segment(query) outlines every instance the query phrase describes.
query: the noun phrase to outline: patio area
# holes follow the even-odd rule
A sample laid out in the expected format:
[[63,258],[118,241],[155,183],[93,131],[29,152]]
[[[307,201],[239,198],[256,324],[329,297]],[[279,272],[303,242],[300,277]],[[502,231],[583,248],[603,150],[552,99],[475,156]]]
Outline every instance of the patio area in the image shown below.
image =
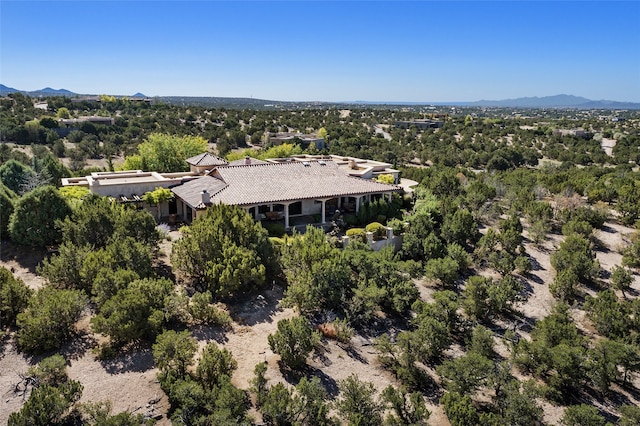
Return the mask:
[[[323,228],[325,232],[327,232],[333,229],[335,225],[332,221],[328,221],[322,225],[319,215],[298,215],[290,218],[290,224],[289,229],[285,229],[286,234],[291,234],[295,231],[297,233],[304,233],[307,226],[311,225],[318,228]],[[269,225],[278,224],[284,228],[285,224],[284,219],[271,220],[267,219],[264,219],[260,221],[263,226],[269,227]]]

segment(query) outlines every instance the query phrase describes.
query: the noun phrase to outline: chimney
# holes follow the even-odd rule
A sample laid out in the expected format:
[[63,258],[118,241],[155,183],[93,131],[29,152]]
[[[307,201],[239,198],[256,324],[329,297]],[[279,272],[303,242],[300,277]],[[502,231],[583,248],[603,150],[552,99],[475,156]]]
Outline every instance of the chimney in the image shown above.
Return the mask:
[[251,165],[251,158],[250,156],[246,156],[245,159],[245,165]]
[[203,190],[200,195],[201,195],[201,199],[202,203],[206,205],[211,203],[210,200],[210,195],[205,188]]

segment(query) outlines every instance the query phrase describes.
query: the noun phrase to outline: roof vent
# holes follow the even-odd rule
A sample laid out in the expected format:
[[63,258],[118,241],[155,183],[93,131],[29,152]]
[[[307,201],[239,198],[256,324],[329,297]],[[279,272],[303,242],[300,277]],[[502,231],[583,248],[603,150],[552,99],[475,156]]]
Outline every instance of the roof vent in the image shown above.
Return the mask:
[[323,166],[327,164],[326,163],[324,160],[320,160],[319,162],[318,160],[318,164]]
[[310,163],[307,161],[303,161],[303,165],[306,167],[310,167]]

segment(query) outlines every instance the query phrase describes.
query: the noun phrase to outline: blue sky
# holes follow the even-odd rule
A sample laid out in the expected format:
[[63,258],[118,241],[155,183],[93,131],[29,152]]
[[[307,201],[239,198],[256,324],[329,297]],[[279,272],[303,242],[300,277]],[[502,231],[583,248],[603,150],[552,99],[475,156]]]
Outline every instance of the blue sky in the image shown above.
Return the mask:
[[0,83],[23,90],[36,90],[44,87],[65,88],[78,93],[129,95],[139,92],[149,95],[248,97],[277,100],[444,102],[570,94],[595,99],[640,102],[640,1],[565,1],[448,1],[330,1],[235,1],[165,1],[51,1],[41,2],[0,0]]

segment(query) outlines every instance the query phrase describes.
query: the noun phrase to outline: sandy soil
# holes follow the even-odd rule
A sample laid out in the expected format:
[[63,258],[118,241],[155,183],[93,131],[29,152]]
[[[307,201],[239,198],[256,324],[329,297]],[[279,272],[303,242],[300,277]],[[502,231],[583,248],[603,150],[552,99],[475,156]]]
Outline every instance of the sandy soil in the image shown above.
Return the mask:
[[616,144],[616,140],[614,139],[602,138],[601,142],[601,146],[607,155],[613,157],[613,148],[614,148]]
[[[162,415],[159,425],[170,424],[165,415],[170,406],[156,379],[157,370],[153,364],[150,348],[146,346],[106,362],[97,360],[91,351],[103,338],[91,333],[88,315],[78,323],[79,338],[63,349],[62,353],[68,360],[68,374],[73,379],[79,380],[85,386],[81,402],[110,400],[114,412],[127,411]],[[231,381],[241,389],[248,389],[255,365],[266,360],[268,364],[267,377],[272,383],[283,382],[295,385],[291,378],[283,376],[278,364],[279,357],[268,348],[267,336],[275,331],[278,320],[295,317],[296,311],[279,307],[283,290],[274,286],[242,304],[231,306],[230,311],[234,322],[230,331],[207,327],[194,327],[190,330],[198,340],[200,348],[213,341],[231,351],[239,365]],[[319,377],[328,389],[331,398],[337,397],[339,381],[354,373],[362,380],[372,382],[380,391],[389,384],[398,385],[392,375],[379,367],[371,340],[356,335],[349,346],[324,340],[322,350],[309,358],[307,373]],[[550,264],[550,257],[564,237],[553,234],[539,247],[525,239],[526,252],[532,257],[534,267],[526,282],[529,299],[519,307],[525,319],[516,325],[520,335],[527,339],[532,325],[550,312],[555,302],[547,287],[556,274]],[[11,335],[5,337],[0,348],[0,424],[5,424],[10,413],[19,409],[24,399],[14,392],[14,387],[30,366],[36,364],[42,357],[31,357],[17,352]],[[47,253],[17,248],[4,242],[0,256],[0,265],[14,270],[15,275],[34,288],[42,287],[43,279],[36,275],[36,266]],[[609,221],[603,230],[596,233],[603,246],[597,251],[597,258],[606,271],[621,262],[619,250],[633,230]],[[429,408],[432,413],[429,424],[447,425],[448,421],[434,398],[427,398]],[[547,423],[557,424],[564,408],[541,401]],[[161,262],[169,265],[171,241],[179,237],[177,232],[172,232],[161,245]],[[592,333],[593,329],[583,311],[573,308],[574,317],[583,333]],[[436,289],[425,280],[416,280],[422,300],[430,300]],[[638,404],[638,392],[631,393],[613,386],[618,399]],[[497,352],[503,356],[508,356],[507,346],[500,338],[496,338]],[[614,416],[611,401],[603,401],[601,411]],[[635,295],[640,294],[640,278],[637,273],[632,288]],[[640,387],[640,378],[635,378],[636,389]]]

